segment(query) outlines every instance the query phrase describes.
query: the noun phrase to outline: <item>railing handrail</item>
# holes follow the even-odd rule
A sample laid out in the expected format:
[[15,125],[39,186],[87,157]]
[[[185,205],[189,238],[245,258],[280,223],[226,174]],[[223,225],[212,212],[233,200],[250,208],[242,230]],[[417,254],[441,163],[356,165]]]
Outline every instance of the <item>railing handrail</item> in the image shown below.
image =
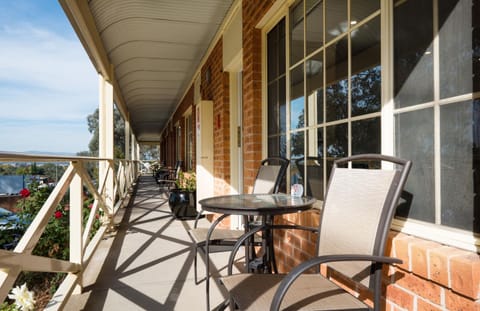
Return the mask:
[[[36,263],[40,263],[35,271],[48,272],[68,272],[67,276],[47,306],[44,310],[58,310],[62,308],[75,289],[81,287],[82,274],[106,231],[112,227],[113,218],[120,207],[126,202],[133,184],[138,176],[138,171],[136,165],[141,161],[120,159],[117,160],[95,157],[51,155],[30,154],[0,151],[0,162],[70,162],[68,167],[41,208],[13,251],[0,250],[0,281],[0,297],[2,301],[13,285],[19,273],[24,270],[32,270]],[[66,193],[70,187],[70,210],[71,216],[69,224],[70,240],[70,260],[60,260],[47,257],[35,256],[31,254],[45,228],[48,217],[52,215],[58,202]],[[86,171],[83,162],[91,162],[106,163],[107,168],[102,176],[98,176],[98,189],[94,188],[92,178]],[[82,224],[81,213],[83,203],[82,186],[86,186],[91,192],[94,197],[94,202],[86,224]],[[101,208],[109,220],[101,224],[94,237],[89,238],[90,230],[96,213]],[[105,187],[107,178],[113,178],[113,187],[110,193]],[[118,170],[117,175],[113,171],[116,166]],[[119,161],[119,166],[113,163]]]
[[117,161],[132,161],[137,162],[137,160],[133,160],[121,159],[114,158],[114,159],[98,157],[86,156],[74,156],[42,154],[31,154],[25,153],[4,151],[0,151],[0,162],[27,162],[31,161],[52,162],[71,162],[83,160],[84,161],[108,161],[112,160]]

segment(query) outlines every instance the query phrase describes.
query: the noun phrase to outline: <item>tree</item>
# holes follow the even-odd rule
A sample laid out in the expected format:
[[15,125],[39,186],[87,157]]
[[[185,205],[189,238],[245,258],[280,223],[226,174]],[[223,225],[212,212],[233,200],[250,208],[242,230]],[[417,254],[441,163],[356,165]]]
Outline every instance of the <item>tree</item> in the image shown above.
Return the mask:
[[158,160],[159,158],[159,145],[141,145],[140,148],[140,153],[143,161],[144,160]]
[[[114,105],[114,158],[124,158],[125,142],[125,123],[118,109]],[[93,113],[87,116],[88,128],[89,132],[93,135],[89,144],[90,156],[98,156],[99,152],[99,109],[97,108]]]

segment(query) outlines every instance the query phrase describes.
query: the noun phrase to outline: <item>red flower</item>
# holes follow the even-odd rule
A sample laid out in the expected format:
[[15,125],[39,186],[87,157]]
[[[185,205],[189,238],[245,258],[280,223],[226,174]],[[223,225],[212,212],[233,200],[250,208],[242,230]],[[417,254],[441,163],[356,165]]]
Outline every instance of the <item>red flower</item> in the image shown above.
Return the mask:
[[90,209],[92,209],[93,205],[94,204],[89,204],[88,207]]
[[26,198],[30,196],[30,192],[27,188],[23,188],[19,193],[20,193],[21,197]]
[[63,215],[61,211],[56,211],[54,215],[56,219],[57,218],[58,219],[62,217]]

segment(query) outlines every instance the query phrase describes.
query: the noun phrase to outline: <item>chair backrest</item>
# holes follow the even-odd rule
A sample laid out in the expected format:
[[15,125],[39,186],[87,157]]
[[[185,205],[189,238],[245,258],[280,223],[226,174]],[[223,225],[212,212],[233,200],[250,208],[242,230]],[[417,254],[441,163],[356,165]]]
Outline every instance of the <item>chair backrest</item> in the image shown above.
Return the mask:
[[285,158],[281,157],[271,157],[263,160],[259,168],[254,184],[252,193],[267,193],[269,194],[278,192],[281,183],[285,175],[287,168],[289,164],[289,160]]
[[[368,154],[349,157],[336,161],[332,170],[322,210],[318,249],[319,255],[347,254],[384,255],[386,241],[391,222],[403,188],[411,166],[411,162],[392,157]],[[378,269],[374,269],[369,262],[339,262],[329,265],[335,270],[350,278],[371,288],[379,286],[380,275],[373,276],[374,271],[378,275]],[[355,161],[370,161],[368,160],[388,162],[392,163],[391,169],[352,168]]]

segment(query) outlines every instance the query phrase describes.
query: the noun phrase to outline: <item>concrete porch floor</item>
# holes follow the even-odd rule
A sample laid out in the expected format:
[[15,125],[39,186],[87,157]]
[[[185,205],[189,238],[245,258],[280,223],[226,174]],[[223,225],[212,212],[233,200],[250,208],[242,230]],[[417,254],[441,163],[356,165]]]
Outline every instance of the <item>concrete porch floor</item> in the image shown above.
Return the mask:
[[[182,221],[173,219],[169,210],[167,196],[161,192],[152,176],[140,176],[129,206],[120,211],[115,221],[118,225],[118,230],[114,233],[107,235],[101,243],[85,274],[84,281],[84,292],[80,295],[72,295],[64,310],[206,310],[205,285],[204,281],[198,285],[194,284],[192,243],[187,230],[193,226],[194,220]],[[211,270],[213,275],[226,274],[227,252],[213,254]],[[227,296],[213,280],[211,286],[211,308],[220,305]],[[199,255],[199,278],[205,277],[205,266],[203,257]],[[203,219],[200,226],[208,227],[209,223]]]

